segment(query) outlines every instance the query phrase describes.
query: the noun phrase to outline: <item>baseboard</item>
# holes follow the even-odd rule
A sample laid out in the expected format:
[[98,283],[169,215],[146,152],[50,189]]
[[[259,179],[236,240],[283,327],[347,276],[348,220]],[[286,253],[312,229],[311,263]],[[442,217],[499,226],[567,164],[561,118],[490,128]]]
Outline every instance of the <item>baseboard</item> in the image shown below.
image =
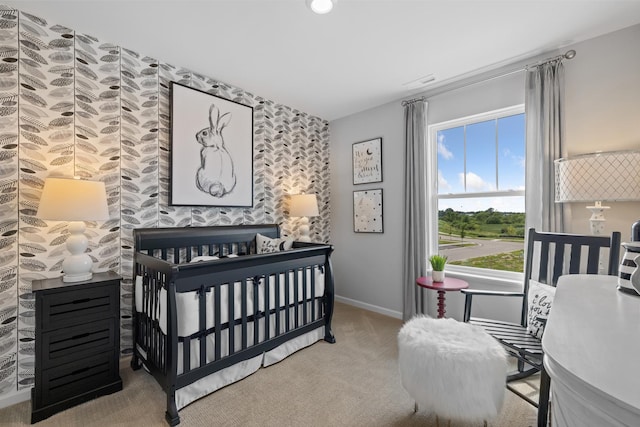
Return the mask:
[[31,388],[27,388],[19,391],[14,392],[4,396],[0,397],[0,409],[4,408],[20,403],[30,400],[31,396]]
[[355,300],[343,297],[336,295],[334,300],[336,301],[350,305],[370,311],[374,312],[398,319],[402,319],[402,313],[397,311],[391,310],[385,308]]

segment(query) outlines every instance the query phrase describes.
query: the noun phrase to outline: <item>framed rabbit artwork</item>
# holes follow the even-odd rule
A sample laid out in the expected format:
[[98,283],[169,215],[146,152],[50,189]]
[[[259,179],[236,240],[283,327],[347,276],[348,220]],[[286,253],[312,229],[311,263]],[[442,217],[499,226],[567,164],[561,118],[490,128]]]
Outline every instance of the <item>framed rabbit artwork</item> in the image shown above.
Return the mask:
[[170,163],[170,205],[183,206],[224,206],[253,207],[253,108],[249,106],[213,95],[172,81],[170,85],[171,115]]

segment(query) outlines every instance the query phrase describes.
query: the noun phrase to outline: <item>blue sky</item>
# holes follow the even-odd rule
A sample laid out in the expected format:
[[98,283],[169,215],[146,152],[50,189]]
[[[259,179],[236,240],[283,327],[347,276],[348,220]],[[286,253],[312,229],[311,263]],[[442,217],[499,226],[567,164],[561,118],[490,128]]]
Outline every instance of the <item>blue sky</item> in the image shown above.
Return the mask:
[[[525,157],[524,146],[525,131],[524,126],[524,113],[498,119],[481,122],[466,126],[466,160],[465,155],[465,127],[459,127],[438,131],[438,186],[439,194],[484,192],[488,191],[523,190],[525,184],[524,161]],[[524,196],[500,198],[446,199],[440,200],[439,210],[450,208],[461,211],[471,211],[484,210],[490,207],[503,212],[524,212]],[[466,191],[464,185],[466,171]],[[498,142],[496,147],[496,131]]]

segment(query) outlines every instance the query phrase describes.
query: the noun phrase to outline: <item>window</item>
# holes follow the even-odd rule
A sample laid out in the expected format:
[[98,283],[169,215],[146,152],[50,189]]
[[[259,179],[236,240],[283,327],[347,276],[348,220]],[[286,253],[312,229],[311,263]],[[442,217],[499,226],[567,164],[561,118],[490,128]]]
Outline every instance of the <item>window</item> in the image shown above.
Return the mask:
[[449,256],[449,264],[475,268],[519,272],[523,271],[525,222],[525,131],[524,106],[518,106],[429,126],[430,163],[437,176],[432,173],[432,205],[438,211],[437,231],[431,228],[438,237],[438,253]]

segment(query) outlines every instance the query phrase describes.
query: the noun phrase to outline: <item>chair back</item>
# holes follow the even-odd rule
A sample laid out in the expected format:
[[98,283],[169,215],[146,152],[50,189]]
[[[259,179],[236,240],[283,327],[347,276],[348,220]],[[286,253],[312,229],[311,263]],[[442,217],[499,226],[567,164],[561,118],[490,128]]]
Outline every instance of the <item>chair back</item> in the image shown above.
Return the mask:
[[532,280],[555,287],[560,276],[567,274],[597,274],[604,272],[609,275],[618,275],[621,237],[620,232],[613,232],[610,236],[584,235],[561,233],[537,232],[532,227],[528,232],[525,270],[524,279],[524,300],[522,316],[523,325],[527,315],[529,281]]

